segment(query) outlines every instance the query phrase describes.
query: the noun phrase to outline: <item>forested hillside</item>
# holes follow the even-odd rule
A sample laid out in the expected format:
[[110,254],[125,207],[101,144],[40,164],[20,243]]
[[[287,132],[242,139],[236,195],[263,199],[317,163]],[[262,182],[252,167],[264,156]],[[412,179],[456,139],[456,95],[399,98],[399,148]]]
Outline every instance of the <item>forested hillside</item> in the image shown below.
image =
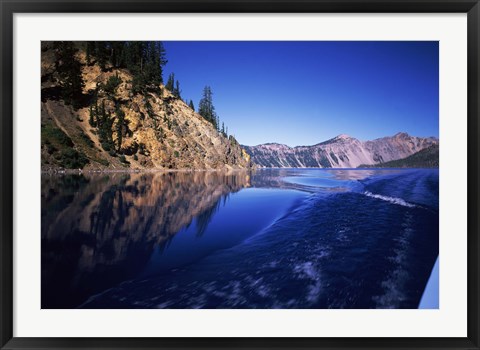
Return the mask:
[[236,139],[227,133],[226,128],[215,111],[212,88],[205,86],[197,114],[192,100],[183,99],[179,83],[172,72],[164,85],[163,72],[168,60],[162,42],[42,42],[42,99],[41,110],[42,170],[53,171],[64,169],[104,170],[109,169],[201,169],[248,168],[252,166],[249,155],[242,149]]

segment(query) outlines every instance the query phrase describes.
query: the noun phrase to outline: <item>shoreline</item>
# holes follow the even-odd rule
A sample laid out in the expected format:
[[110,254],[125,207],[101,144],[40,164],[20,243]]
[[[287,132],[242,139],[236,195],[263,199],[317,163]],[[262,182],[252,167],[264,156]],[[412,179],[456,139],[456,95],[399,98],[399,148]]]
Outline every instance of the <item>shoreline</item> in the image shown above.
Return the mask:
[[41,170],[41,175],[70,175],[93,174],[111,174],[124,173],[128,174],[135,173],[171,173],[180,172],[184,173],[205,172],[223,172],[227,173],[234,172],[249,172],[261,170],[303,169],[326,170],[394,170],[429,169],[439,169],[439,167],[414,167],[410,168],[404,167],[397,168],[393,167],[391,168],[383,167],[341,168],[302,167],[297,168],[287,167],[256,167],[254,168],[237,168],[205,169],[161,169],[157,168],[145,169],[100,169],[96,170],[90,169],[85,170],[79,169],[67,169],[45,170]]
[[67,169],[45,170],[41,170],[41,175],[69,175],[92,174],[105,174],[128,173],[166,173],[181,172],[185,173],[204,172],[247,172],[258,170],[254,168],[238,168],[224,169],[226,168],[218,169],[166,169],[152,168],[150,169],[104,169],[98,170],[88,169],[84,170],[80,169]]

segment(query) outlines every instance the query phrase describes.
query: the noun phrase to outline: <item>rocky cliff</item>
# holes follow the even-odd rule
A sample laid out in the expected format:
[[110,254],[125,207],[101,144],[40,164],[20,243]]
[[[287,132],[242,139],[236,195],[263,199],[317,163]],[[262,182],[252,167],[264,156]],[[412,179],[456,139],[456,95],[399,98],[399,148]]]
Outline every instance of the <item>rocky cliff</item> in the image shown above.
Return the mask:
[[41,121],[42,125],[41,150],[42,170],[77,169],[91,170],[120,169],[216,169],[249,168],[251,164],[249,155],[243,150],[235,139],[221,132],[161,84],[150,91],[138,93],[132,89],[133,76],[129,70],[110,66],[102,67],[93,59],[87,59],[86,54],[81,45],[77,43],[74,60],[70,64],[78,64],[83,80],[81,87],[81,93],[76,95],[74,101],[67,101],[64,97],[63,90],[75,85],[75,81],[65,81],[61,68],[67,64],[61,60],[54,44],[42,41],[42,88]]
[[332,168],[355,168],[361,165],[374,165],[405,158],[433,145],[438,145],[438,139],[432,137],[426,138],[411,136],[406,133],[398,133],[394,136],[381,138],[370,141],[362,141],[344,134],[338,136],[334,138],[312,146],[304,146],[290,147],[286,145],[271,143],[254,146],[243,146],[251,156],[254,163],[261,167],[309,167]]

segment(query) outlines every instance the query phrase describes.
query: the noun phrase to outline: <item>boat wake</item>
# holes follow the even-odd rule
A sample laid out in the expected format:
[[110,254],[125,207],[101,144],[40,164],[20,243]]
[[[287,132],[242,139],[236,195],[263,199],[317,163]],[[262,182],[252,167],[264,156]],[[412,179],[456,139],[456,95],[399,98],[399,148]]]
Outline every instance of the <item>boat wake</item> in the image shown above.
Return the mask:
[[409,203],[404,200],[400,198],[385,196],[377,194],[374,194],[366,190],[363,194],[368,197],[374,198],[389,202],[393,204],[400,205],[406,207],[412,208],[416,207],[416,205]]
[[[262,230],[258,230],[240,243],[225,249],[216,250],[199,260],[145,278],[129,281],[87,300],[80,308],[212,308],[294,308],[298,309],[309,308],[323,309],[332,308],[395,308],[408,309],[417,308],[433,265],[438,255],[438,176],[426,170],[372,176],[361,183],[346,179],[342,185],[350,191],[323,191],[324,187],[300,198]],[[207,230],[205,236],[213,234]]]

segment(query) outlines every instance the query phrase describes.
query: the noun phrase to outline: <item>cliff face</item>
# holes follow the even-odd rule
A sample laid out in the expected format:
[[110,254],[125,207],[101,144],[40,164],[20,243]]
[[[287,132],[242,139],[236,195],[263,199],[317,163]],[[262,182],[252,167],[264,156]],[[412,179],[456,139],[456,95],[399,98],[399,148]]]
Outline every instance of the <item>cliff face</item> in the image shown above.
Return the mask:
[[305,146],[291,147],[279,144],[266,144],[255,146],[243,146],[251,156],[254,163],[261,167],[309,167],[332,168],[355,168],[361,165],[374,165],[405,158],[433,145],[438,145],[438,138],[424,138],[412,136],[405,133],[399,133],[391,137],[386,137],[364,142],[343,134],[332,139],[312,146]]
[[[87,64],[85,53],[80,49],[75,55],[80,65],[84,84],[82,93],[76,101],[78,106],[76,110],[62,98],[62,89],[66,85],[58,71],[59,62],[52,44],[42,42],[42,96],[41,111],[42,133],[42,170],[56,170],[62,168],[93,170],[100,169],[212,169],[250,168],[250,156],[244,151],[233,137],[227,137],[162,85],[154,91],[137,94],[132,93],[132,83],[133,77],[128,70],[109,67],[103,70],[95,62]],[[108,123],[108,127],[99,128],[100,121]],[[115,80],[118,84],[108,85]]]

